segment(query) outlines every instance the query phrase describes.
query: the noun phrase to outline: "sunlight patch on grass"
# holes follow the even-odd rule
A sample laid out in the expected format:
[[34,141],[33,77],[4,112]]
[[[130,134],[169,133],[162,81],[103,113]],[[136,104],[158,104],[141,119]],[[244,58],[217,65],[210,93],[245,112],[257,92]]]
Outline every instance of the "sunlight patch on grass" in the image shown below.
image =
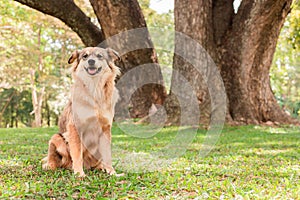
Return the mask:
[[6,168],[7,167],[22,166],[22,161],[14,159],[0,159],[0,167]]
[[280,128],[276,128],[270,127],[268,131],[271,133],[278,134],[284,134],[288,133],[287,130]]
[[298,132],[300,132],[300,128],[296,126],[282,127],[276,127],[260,126],[254,126],[254,130],[255,129],[263,131],[266,131],[270,133],[277,134],[286,134],[296,132],[300,133]]
[[116,162],[115,167],[116,168],[127,173],[141,173],[157,171],[161,171],[161,170],[166,168],[173,163],[175,159],[169,159],[161,157],[157,155],[148,153],[140,152],[122,152],[121,156],[120,154],[116,155],[118,158]]
[[275,149],[277,150],[273,149],[269,150],[265,149],[258,149],[256,152],[256,154],[261,155],[273,155],[273,156],[277,155],[281,153],[289,153],[287,152],[292,151],[292,149]]

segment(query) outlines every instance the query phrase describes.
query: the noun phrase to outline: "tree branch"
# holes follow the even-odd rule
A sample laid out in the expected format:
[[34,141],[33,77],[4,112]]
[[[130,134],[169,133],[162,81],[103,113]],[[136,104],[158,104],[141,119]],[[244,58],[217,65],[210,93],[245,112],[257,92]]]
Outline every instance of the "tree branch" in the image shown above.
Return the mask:
[[64,22],[68,26],[75,32],[76,32],[86,46],[96,46],[105,39],[102,32],[96,25],[91,22],[90,18],[86,16],[80,8],[71,0],[50,0],[52,1],[46,0],[14,0],[16,1],[27,6],[28,6],[41,12],[57,18]]
[[[260,28],[265,28],[263,27],[258,26],[261,22],[261,24],[267,20],[268,20],[270,24],[271,24],[273,20],[277,19],[282,18],[284,19],[290,11],[292,2],[292,0],[268,0],[260,1],[256,2],[255,0],[250,0],[246,1],[242,1],[239,10],[237,14],[234,18],[233,24],[235,31],[243,29],[246,29],[252,26],[257,26]],[[279,29],[280,30],[281,26]]]

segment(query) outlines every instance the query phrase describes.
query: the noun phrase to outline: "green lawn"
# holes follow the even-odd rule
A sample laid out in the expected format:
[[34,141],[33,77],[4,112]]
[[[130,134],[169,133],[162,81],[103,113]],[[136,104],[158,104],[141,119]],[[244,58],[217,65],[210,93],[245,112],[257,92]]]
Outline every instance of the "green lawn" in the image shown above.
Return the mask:
[[[159,149],[170,143],[177,133],[177,127],[165,128],[158,134],[150,138],[137,138],[125,134],[117,127],[113,127],[114,165],[118,173],[125,173],[119,177],[113,176],[111,177],[102,172],[94,171],[86,171],[87,177],[82,180],[75,177],[71,171],[61,169],[54,171],[42,171],[40,160],[46,155],[49,137],[56,132],[58,128],[24,129],[0,129],[0,198],[47,199],[188,199],[300,199],[300,133],[299,128],[292,127],[282,128],[258,127],[254,126],[245,126],[241,127],[225,127],[214,149],[204,158],[200,156],[201,146],[206,134],[206,130],[199,130],[197,135],[189,146],[185,154],[160,168],[158,161],[163,161],[163,157],[157,159],[150,162],[146,160],[139,161],[139,157],[143,158],[150,153]],[[130,163],[128,157],[134,157]]]

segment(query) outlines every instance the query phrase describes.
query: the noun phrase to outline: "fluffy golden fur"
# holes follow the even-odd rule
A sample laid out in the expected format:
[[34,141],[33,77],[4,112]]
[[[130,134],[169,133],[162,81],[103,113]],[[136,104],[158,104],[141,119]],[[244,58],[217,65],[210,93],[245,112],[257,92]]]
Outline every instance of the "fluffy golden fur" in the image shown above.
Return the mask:
[[71,97],[70,101],[63,111],[59,124],[60,129],[60,133],[53,135],[49,142],[48,155],[43,160],[43,169],[55,169],[59,167],[73,169],[74,173],[79,174],[80,177],[85,176],[83,169],[95,169],[104,170],[109,174],[114,174],[116,170],[112,167],[111,148],[111,130],[114,114],[114,106],[118,99],[118,92],[115,86],[115,78],[120,73],[119,68],[115,66],[114,61],[120,59],[117,53],[110,48],[104,49],[97,47],[89,47],[82,50],[73,52],[69,60],[69,64],[73,63],[72,70],[72,75],[74,82],[71,91]]

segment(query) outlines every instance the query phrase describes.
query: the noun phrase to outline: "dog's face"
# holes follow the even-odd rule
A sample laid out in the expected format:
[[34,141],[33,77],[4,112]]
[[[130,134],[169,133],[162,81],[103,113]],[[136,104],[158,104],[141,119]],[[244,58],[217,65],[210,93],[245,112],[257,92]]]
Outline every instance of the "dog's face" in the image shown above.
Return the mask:
[[76,63],[73,68],[73,70],[78,76],[82,76],[97,77],[104,73],[109,72],[113,70],[112,67],[111,63],[113,63],[116,59],[120,59],[120,58],[117,52],[109,48],[105,49],[97,47],[87,47],[86,49],[74,51],[68,61],[69,65],[70,64],[76,61]]

